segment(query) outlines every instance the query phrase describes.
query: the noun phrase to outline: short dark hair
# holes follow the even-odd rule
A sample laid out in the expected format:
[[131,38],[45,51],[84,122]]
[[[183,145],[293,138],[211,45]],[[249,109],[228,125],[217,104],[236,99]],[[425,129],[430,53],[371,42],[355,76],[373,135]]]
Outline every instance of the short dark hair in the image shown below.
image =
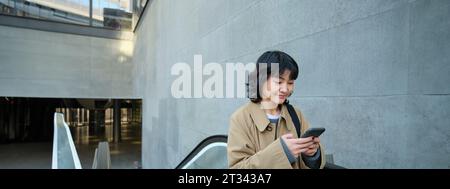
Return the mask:
[[[255,70],[251,72],[248,78],[247,88],[248,96],[252,102],[257,103],[262,101],[262,96],[261,98],[260,91],[261,83],[265,82],[271,76],[279,74],[281,75],[286,71],[290,71],[289,80],[296,80],[298,76],[299,72],[299,68],[295,60],[291,56],[284,52],[280,51],[267,51],[262,54],[257,60]],[[271,68],[273,64],[278,64],[279,73],[272,73]],[[258,73],[260,72],[265,73],[266,71],[266,75]],[[267,76],[264,78],[262,77]]]

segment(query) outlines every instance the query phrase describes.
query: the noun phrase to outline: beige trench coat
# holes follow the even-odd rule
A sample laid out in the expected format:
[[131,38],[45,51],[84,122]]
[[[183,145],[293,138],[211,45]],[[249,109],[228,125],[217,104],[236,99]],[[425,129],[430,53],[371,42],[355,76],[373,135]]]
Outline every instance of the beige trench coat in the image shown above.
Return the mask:
[[[281,136],[288,133],[292,133],[296,139],[298,135],[287,108],[283,103],[281,110],[281,116],[277,128],[272,128],[264,110],[260,108],[260,104],[249,102],[234,112],[231,117],[228,136],[228,145],[227,150],[229,168],[272,169],[291,169],[308,168],[303,161],[301,157],[297,158],[297,162],[291,165],[283,149],[281,142]],[[295,108],[297,114],[302,124],[301,133],[309,128],[309,124],[302,114],[299,109]],[[321,156],[321,162],[320,169],[325,166],[324,149],[320,144]]]

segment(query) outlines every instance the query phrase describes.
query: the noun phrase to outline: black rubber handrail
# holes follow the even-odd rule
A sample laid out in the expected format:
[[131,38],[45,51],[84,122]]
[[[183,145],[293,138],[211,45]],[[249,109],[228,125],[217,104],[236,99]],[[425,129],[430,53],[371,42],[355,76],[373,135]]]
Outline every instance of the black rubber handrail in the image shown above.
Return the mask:
[[179,165],[176,166],[176,169],[180,169],[195,157],[202,149],[210,144],[219,142],[222,143],[227,143],[227,136],[225,135],[215,135],[208,137],[202,141],[181,161]]

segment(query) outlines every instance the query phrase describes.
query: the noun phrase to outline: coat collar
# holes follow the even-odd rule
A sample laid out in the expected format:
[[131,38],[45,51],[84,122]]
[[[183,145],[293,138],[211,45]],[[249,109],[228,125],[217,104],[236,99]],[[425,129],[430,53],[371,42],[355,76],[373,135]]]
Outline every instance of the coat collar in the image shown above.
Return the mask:
[[[250,114],[253,121],[256,125],[259,131],[262,132],[266,129],[270,122],[266,115],[265,111],[260,107],[260,103],[256,103],[250,102],[250,107],[249,105],[250,110]],[[292,131],[291,126],[293,126],[293,123],[290,116],[288,111],[286,105],[283,104],[281,109],[280,118],[284,119],[286,121],[286,125],[289,132],[291,129]]]
[[249,109],[250,115],[253,121],[256,125],[259,131],[262,132],[264,131],[269,124],[270,122],[266,116],[266,115],[263,109],[261,109],[260,104],[261,103],[256,103],[250,102]]

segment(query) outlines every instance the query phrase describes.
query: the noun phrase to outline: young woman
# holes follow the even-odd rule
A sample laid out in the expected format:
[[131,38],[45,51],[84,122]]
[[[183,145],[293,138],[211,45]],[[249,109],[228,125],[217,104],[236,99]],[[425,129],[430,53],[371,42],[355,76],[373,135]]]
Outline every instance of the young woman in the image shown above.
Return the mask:
[[[280,51],[269,51],[264,53],[258,58],[255,71],[250,74],[249,81],[249,95],[251,101],[241,107],[233,113],[230,119],[230,124],[228,136],[228,147],[227,151],[229,168],[274,168],[278,169],[323,168],[325,164],[324,154],[323,150],[320,146],[320,141],[319,137],[298,138],[297,132],[292,119],[287,109],[288,103],[287,98],[293,93],[294,83],[298,76],[299,69],[297,64],[292,57],[285,53]],[[301,133],[307,130],[310,126],[299,109],[295,108],[295,112],[301,124]]]

